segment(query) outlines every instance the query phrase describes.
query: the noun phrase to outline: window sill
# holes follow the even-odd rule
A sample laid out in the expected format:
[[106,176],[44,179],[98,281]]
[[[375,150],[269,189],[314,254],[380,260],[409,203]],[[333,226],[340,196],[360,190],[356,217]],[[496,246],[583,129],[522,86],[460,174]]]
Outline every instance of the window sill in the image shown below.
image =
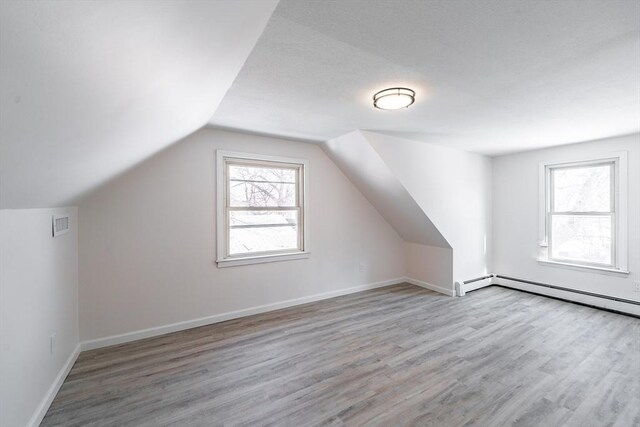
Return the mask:
[[310,252],[307,251],[303,252],[299,252],[287,254],[278,254],[258,256],[223,259],[216,261],[218,268],[230,267],[244,265],[254,264],[275,262],[309,258]]
[[547,265],[553,267],[563,268],[575,270],[580,271],[585,271],[609,275],[620,276],[625,276],[631,273],[625,270],[604,267],[588,266],[576,264],[565,262],[553,261],[545,259],[537,259],[538,263]]

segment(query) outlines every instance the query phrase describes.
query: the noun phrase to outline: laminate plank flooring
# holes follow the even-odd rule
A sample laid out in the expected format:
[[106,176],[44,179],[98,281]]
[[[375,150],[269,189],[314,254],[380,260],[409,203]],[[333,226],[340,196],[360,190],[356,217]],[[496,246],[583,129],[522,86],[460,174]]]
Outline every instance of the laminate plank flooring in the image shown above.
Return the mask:
[[452,298],[404,283],[98,350],[82,352],[42,422],[43,426],[316,426],[410,426],[640,426],[640,319],[498,287],[484,288],[461,298]]

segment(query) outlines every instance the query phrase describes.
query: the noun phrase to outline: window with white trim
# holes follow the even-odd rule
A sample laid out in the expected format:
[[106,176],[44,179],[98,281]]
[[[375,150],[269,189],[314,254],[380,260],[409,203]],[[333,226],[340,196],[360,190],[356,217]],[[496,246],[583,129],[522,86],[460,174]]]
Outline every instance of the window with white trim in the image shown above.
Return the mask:
[[544,236],[541,242],[542,251],[541,260],[590,268],[626,271],[626,185],[622,185],[626,177],[626,161],[626,157],[620,156],[569,163],[544,165]]
[[306,160],[225,152],[218,152],[218,264],[233,265],[282,260],[306,253],[305,220],[305,182]]

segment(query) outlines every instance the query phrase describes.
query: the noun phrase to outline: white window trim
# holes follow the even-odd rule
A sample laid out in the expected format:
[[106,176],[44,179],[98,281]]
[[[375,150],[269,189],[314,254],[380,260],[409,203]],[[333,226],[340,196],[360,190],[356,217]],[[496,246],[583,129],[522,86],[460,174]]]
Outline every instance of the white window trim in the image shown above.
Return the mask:
[[[217,245],[216,262],[219,267],[225,267],[290,260],[306,258],[310,256],[308,229],[309,220],[308,209],[309,200],[308,193],[309,180],[308,175],[309,166],[307,159],[302,159],[220,150],[216,150],[216,237]],[[290,252],[265,253],[242,256],[225,257],[227,250],[227,231],[225,221],[225,201],[226,185],[224,173],[224,161],[228,158],[241,160],[275,162],[302,165],[302,172],[301,176],[302,182],[301,207],[302,229],[302,251],[298,250]]]
[[[543,162],[539,164],[539,228],[538,235],[539,255],[537,259],[539,263],[551,266],[606,274],[623,275],[629,274],[628,267],[628,166],[626,150],[602,156],[577,159],[560,162]],[[612,267],[582,264],[578,262],[566,262],[550,259],[548,252],[548,238],[547,234],[548,220],[547,214],[549,199],[549,168],[594,163],[615,162],[615,187],[614,200],[616,213],[614,226],[615,236],[616,265]]]

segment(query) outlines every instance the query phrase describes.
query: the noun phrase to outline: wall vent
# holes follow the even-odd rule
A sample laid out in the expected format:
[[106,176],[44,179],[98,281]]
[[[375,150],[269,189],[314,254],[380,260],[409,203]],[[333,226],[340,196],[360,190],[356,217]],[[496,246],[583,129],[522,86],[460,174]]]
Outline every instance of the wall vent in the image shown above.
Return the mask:
[[54,215],[52,218],[52,234],[54,238],[69,231],[70,227],[70,222],[69,215]]

